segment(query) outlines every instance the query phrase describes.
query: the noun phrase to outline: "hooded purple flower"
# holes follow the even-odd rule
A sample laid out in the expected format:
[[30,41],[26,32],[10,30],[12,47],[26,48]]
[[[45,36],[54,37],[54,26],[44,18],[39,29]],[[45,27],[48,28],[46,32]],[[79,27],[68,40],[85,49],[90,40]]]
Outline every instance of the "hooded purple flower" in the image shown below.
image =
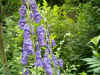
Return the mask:
[[57,67],[58,63],[55,55],[53,53],[52,58],[52,59],[54,63],[55,68],[57,69]]
[[30,6],[32,11],[38,10],[37,9],[37,4],[35,2],[31,2]]
[[24,29],[24,39],[30,39],[31,37],[31,31],[30,33],[31,29],[30,31],[30,26],[27,24],[25,24]]
[[[53,48],[56,44],[55,40],[52,40],[50,45],[49,41],[50,43],[50,37],[49,37],[50,35],[47,27],[47,37],[45,40],[45,30],[43,26],[38,26],[37,29],[37,40],[38,42],[36,44],[36,48],[35,52],[36,62],[33,64],[37,67],[41,67],[40,66],[44,68],[47,74],[48,75],[53,75],[52,67],[51,65],[51,61],[49,57],[50,53],[52,56],[52,60],[54,63],[54,65],[57,70],[57,74],[60,75],[60,69],[59,71],[57,67],[58,63],[62,68],[63,66],[63,62],[60,58],[57,62],[56,56],[53,54],[52,55],[52,50],[51,46],[53,45]],[[30,31],[30,27],[27,23],[26,25],[25,15],[26,17],[26,10],[27,10],[25,5],[24,4],[25,4],[24,0],[23,1],[23,5],[21,7],[19,12],[20,14],[20,19],[19,24],[21,29],[24,30],[24,34],[23,47],[22,59],[21,61],[23,65],[26,65],[28,62],[28,57],[31,53],[33,56],[33,49],[32,45],[33,46],[32,44],[31,35],[34,35],[33,26],[31,30]],[[39,23],[42,17],[41,16],[39,12],[38,13],[37,5],[35,1],[36,0],[27,0],[30,6],[30,11],[31,11],[30,15],[30,19],[31,19],[33,23],[33,19],[36,23]],[[42,47],[45,46],[46,48],[44,55],[44,58],[42,58],[41,53],[41,47]],[[26,75],[30,75],[30,73],[29,69],[26,68],[24,72],[21,74]],[[32,33],[31,31],[32,29]]]
[[42,17],[41,16],[39,12],[38,11],[36,2],[31,0],[30,3],[31,11],[30,15],[32,20],[34,19],[37,24],[39,23]]
[[32,11],[30,13],[30,19],[34,20],[34,15]]
[[63,60],[62,59],[58,59],[58,63],[60,67],[63,67]]
[[26,6],[23,4],[20,9],[19,14],[20,12],[20,16],[19,25],[22,30],[24,30],[24,27],[26,23],[25,17],[26,15]]
[[25,24],[24,32],[24,36],[23,49],[22,60],[22,64],[25,64],[23,65],[27,64],[28,56],[30,54],[34,55],[33,54],[33,49],[32,44],[32,40],[30,38],[31,33],[30,35],[30,29],[29,25]]
[[32,54],[33,56],[33,50],[31,37],[29,36],[31,36],[30,32],[31,34],[29,25],[26,24],[25,26],[24,33],[24,38],[23,47],[23,51],[26,51],[28,55],[29,54]]
[[33,50],[32,45],[24,43],[23,46],[23,50],[27,52],[28,55],[31,54],[33,55]]
[[36,58],[37,62],[36,60],[35,64],[37,67],[42,66],[42,60],[41,53],[41,49],[39,47],[38,42],[36,45],[36,53],[35,51],[36,55]]
[[34,19],[37,24],[39,23],[42,17],[41,17],[40,13],[36,10],[34,12]]
[[47,57],[50,53],[49,49],[47,48],[46,48],[44,56]]
[[48,75],[53,75],[52,68],[50,62],[50,58],[49,60],[48,56],[44,56],[43,65],[44,68],[47,74]]
[[24,27],[26,23],[26,21],[24,17],[21,17],[19,21],[19,25],[22,30],[24,30]]
[[51,42],[54,48],[56,45],[56,44],[55,40],[52,40]]
[[53,52],[52,51],[51,44],[48,45],[49,54]]
[[24,65],[26,65],[28,61],[28,55],[26,51],[23,51],[22,56],[21,63]]
[[60,72],[60,70],[58,70],[57,73],[57,75],[61,75]]
[[33,21],[34,19],[37,24],[40,22],[40,21],[42,17],[41,16],[37,10],[35,12],[34,10],[34,14],[31,10],[30,17]]
[[21,17],[25,17],[26,15],[26,6],[24,5],[22,5],[19,12]]
[[38,26],[37,29],[37,39],[40,45],[41,46],[45,46],[46,45],[45,40],[45,32],[43,27],[42,26]]
[[22,4],[25,4],[25,0],[22,0]]
[[50,35],[48,31],[47,30],[47,35],[46,42],[47,40],[47,45],[49,45],[50,38],[49,37]]

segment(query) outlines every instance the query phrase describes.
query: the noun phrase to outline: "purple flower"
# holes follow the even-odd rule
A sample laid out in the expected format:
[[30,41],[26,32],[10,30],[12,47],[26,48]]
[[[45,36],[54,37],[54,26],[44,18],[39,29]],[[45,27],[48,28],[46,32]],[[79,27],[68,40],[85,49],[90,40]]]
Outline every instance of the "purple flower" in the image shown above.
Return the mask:
[[27,44],[31,46],[32,44],[31,35],[30,28],[28,24],[25,24],[24,31],[24,43],[22,44]]
[[22,5],[19,12],[21,17],[25,17],[26,13],[26,6],[24,5]]
[[50,36],[49,32],[47,30],[47,39],[46,37],[47,45],[48,45],[50,40],[49,36]]
[[35,11],[37,9],[37,5],[36,2],[32,1],[30,1],[30,6],[32,11]]
[[61,75],[60,72],[60,70],[58,70],[57,73],[57,75]]
[[19,21],[19,25],[22,30],[24,30],[24,27],[26,23],[26,21],[24,17],[21,17]]
[[63,67],[63,60],[62,59],[58,59],[58,63],[60,67]]
[[30,17],[33,21],[34,19],[37,24],[40,22],[40,21],[42,17],[41,17],[40,13],[36,10],[35,9],[34,14],[31,10]]
[[29,69],[27,68],[24,69],[26,70],[22,72],[22,75],[30,75],[31,73]]
[[25,24],[24,29],[24,39],[26,39],[30,40],[31,36],[30,28],[28,24]]
[[30,13],[30,19],[34,20],[32,19],[34,19],[34,15],[32,11]]
[[26,24],[24,31],[24,38],[23,47],[23,51],[25,51],[29,54],[32,54],[33,56],[33,50],[31,37],[29,36],[31,36],[30,31],[30,29],[28,25]]
[[51,44],[48,45],[49,54],[53,52],[52,51]]
[[31,54],[33,55],[33,49],[31,40],[27,40],[26,38],[26,40],[24,39],[23,47],[22,60],[22,64],[26,65],[28,61],[28,55]]
[[23,44],[25,44],[31,46],[32,46],[32,42],[30,38],[26,39],[25,38]]
[[[42,17],[41,16],[37,9],[37,5],[35,1],[30,1],[30,3],[31,11],[30,16],[32,20],[34,19],[37,24],[39,23]],[[33,17],[33,18],[32,19],[32,17]]]
[[55,55],[53,53],[52,58],[52,59],[54,63],[55,68],[57,69],[57,65],[58,63]]
[[[50,35],[48,30],[48,26],[47,29],[47,37],[45,40],[45,30],[43,26],[42,25],[37,27],[37,32],[36,30],[37,34],[37,43],[35,43],[36,45],[35,51],[34,54],[35,52],[36,62],[33,64],[37,67],[43,67],[45,70],[47,75],[53,75],[52,67],[51,65],[51,61],[49,57],[50,53],[52,56],[52,60],[54,63],[55,68],[58,70],[57,73],[57,75],[60,75],[60,69],[59,71],[57,67],[58,67],[59,64],[62,68],[63,66],[63,60],[61,59],[57,60],[55,55],[53,53],[52,55],[52,50],[51,46],[55,47],[56,45],[56,44],[55,40],[52,40],[50,45],[49,41],[50,43],[50,37],[49,37]],[[20,17],[19,24],[21,29],[24,30],[24,34],[23,38],[24,36],[23,45],[23,50],[21,62],[24,66],[25,65],[28,63],[28,57],[31,53],[33,56],[33,49],[32,45],[33,46],[32,42],[31,35],[34,35],[33,26],[32,29],[31,29],[30,25],[26,24],[26,20],[25,18],[27,9],[25,5],[24,5],[26,0],[23,0],[23,4],[20,9],[19,14],[20,12]],[[41,16],[38,10],[37,5],[35,1],[36,0],[28,0],[28,2],[30,6],[30,21],[31,19],[33,23],[33,19],[36,23],[39,23],[40,22],[42,17]],[[24,72],[23,71],[22,75],[29,75],[31,74],[28,68],[26,68]],[[44,58],[42,58],[41,53],[41,47],[45,48],[42,46],[45,46],[46,47],[44,55]]]
[[23,30],[24,30],[24,27],[26,23],[25,17],[26,13],[26,6],[24,5],[22,5],[19,12],[21,17],[19,23],[20,28]]
[[46,48],[44,56],[46,56],[47,57],[50,53],[49,49],[47,48]]
[[52,68],[51,69],[50,59],[46,56],[44,56],[43,65],[44,68],[47,74],[48,75],[53,75]]
[[40,13],[36,10],[34,12],[34,19],[37,24],[39,23],[42,17],[41,17]]
[[38,42],[36,45],[36,53],[35,51],[36,55],[36,58],[37,62],[36,60],[35,64],[37,67],[42,66],[42,60],[41,53],[41,49],[39,47]]
[[31,31],[30,33],[30,29],[29,25],[25,24],[24,31],[24,35],[23,48],[22,60],[22,64],[26,65],[27,63],[29,53],[30,54],[34,55],[33,54],[33,52],[32,41],[30,37],[31,33],[30,35]]
[[52,69],[51,66],[47,69],[46,70],[47,75],[53,75]]
[[43,60],[39,59],[33,64],[37,67],[42,67],[43,63],[42,65],[42,61]]
[[24,42],[23,46],[23,50],[27,52],[28,55],[31,54],[33,55],[33,49],[32,45],[28,44],[25,44]]
[[41,46],[45,46],[46,45],[45,40],[45,32],[43,27],[42,26],[38,26],[37,29],[37,39],[40,45]]
[[55,40],[52,40],[51,42],[54,48],[56,45],[56,44]]
[[28,55],[26,51],[23,51],[22,56],[21,63],[24,65],[26,65],[28,61]]

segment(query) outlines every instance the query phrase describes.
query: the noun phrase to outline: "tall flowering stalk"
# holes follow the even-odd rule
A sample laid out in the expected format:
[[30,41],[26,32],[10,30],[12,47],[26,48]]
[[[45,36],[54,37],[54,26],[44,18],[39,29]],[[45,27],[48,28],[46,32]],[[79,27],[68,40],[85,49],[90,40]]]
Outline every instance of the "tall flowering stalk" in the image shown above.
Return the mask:
[[[36,32],[34,32],[33,25],[34,22],[38,24],[39,24],[42,18],[37,8],[38,8],[35,0],[23,0],[22,5],[19,12],[20,16],[19,24],[20,28],[24,31],[24,35],[22,36],[24,37],[23,44],[22,58],[21,62],[24,66],[24,69],[22,75],[31,75],[31,73],[29,69],[30,68],[25,68],[27,67],[26,66],[28,67],[28,63],[28,59],[30,55],[33,55],[34,60],[33,65],[37,67],[42,67],[45,71],[47,75],[54,75],[53,68],[52,68],[54,64],[55,69],[57,69],[56,75],[60,75],[60,71],[58,67],[61,66],[59,67],[63,67],[63,63],[62,59],[59,59],[59,61],[53,53],[52,48],[53,47],[57,46],[56,45],[56,44],[55,40],[51,40],[50,37],[49,28],[47,24],[45,25],[47,25],[46,29],[43,25],[38,25],[36,29]],[[44,55],[42,55],[42,48],[46,48],[45,49]],[[27,21],[26,17],[27,15],[28,19]],[[34,36],[37,36],[35,39]],[[53,64],[51,63],[53,60]],[[30,19],[31,21],[31,22],[29,21]],[[27,12],[28,10],[28,14]],[[36,74],[38,75],[38,73]]]

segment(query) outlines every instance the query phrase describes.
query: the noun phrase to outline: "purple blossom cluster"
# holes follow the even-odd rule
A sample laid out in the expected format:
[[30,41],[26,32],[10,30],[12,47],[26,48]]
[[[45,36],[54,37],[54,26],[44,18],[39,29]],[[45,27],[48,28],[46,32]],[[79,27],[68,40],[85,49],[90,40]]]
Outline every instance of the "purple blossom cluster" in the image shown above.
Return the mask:
[[25,5],[22,5],[19,12],[20,14],[20,16],[19,25],[22,30],[24,30],[24,27],[26,23],[26,18],[25,20],[26,12],[27,10]]
[[[53,75],[52,65],[51,61],[53,61],[53,66],[54,64],[55,69],[57,69],[57,75],[60,75],[60,71],[58,67],[58,66],[63,67],[63,60],[61,59],[57,59],[55,55],[54,55],[52,51],[52,47],[55,47],[56,45],[56,44],[55,40],[51,40],[50,38],[50,34],[48,28],[46,29],[41,25],[37,27],[36,33],[37,35],[37,39],[33,45],[33,42],[31,36],[34,36],[35,34],[34,30],[33,32],[33,27],[26,23],[26,21],[25,16],[27,15],[26,11],[27,11],[26,5],[22,4],[22,5],[19,12],[20,14],[20,16],[19,25],[22,30],[24,30],[24,34],[23,47],[22,58],[21,62],[23,65],[27,65],[28,63],[28,57],[29,55],[33,55],[35,54],[36,61],[34,63],[35,66],[38,67],[42,67],[44,68],[47,75]],[[37,9],[37,5],[35,1],[36,0],[29,0],[30,12],[30,21],[31,19],[33,23],[34,20],[36,23],[39,23],[42,17],[41,16]],[[30,73],[29,69],[26,69],[25,72],[22,73],[22,75],[26,75],[30,74]],[[45,52],[43,58],[42,55],[42,47],[43,47],[45,48]],[[34,44],[35,48],[33,50],[33,46]],[[22,3],[25,3],[25,0],[23,0],[24,2]],[[52,56],[52,58],[49,57]]]
[[34,66],[41,67],[43,63],[42,62],[41,49],[40,50],[39,45],[37,41],[36,47],[36,51],[35,52],[36,56],[36,60],[37,60],[34,64],[36,65]]
[[28,55],[32,54],[33,56],[33,50],[31,36],[30,38],[31,35],[30,28],[28,24],[25,24],[24,31],[24,35],[23,48],[22,60],[22,64],[26,65],[28,61]]
[[51,62],[48,56],[44,56],[43,62],[43,66],[47,74],[48,75],[53,75],[52,67],[51,66]]
[[34,19],[37,24],[40,22],[40,21],[42,17],[41,16],[37,9],[37,5],[35,1],[30,0],[30,3],[29,1],[31,10],[30,16],[33,21]]
[[41,46],[45,46],[46,45],[45,40],[45,32],[43,26],[38,26],[37,29],[37,39],[40,45]]
[[[53,46],[54,48],[56,45],[56,44],[55,40],[51,40],[51,43],[50,45],[50,35],[48,29],[47,30],[47,35],[46,35],[45,30],[43,26],[38,26],[37,29],[37,39],[39,43],[39,46],[37,47],[43,47],[44,46],[45,47],[46,46],[45,52],[44,56],[42,60],[42,65],[45,70],[47,74],[48,75],[53,75],[52,66],[51,65],[51,61],[55,62],[54,63],[55,70],[56,69],[58,69],[57,73],[57,75],[60,75],[60,70],[58,68],[58,64],[60,67],[63,67],[63,63],[62,59],[57,60],[56,56],[52,53],[52,47]],[[50,55],[52,55],[52,59],[49,58]],[[45,35],[46,36],[46,40],[45,37]],[[51,44],[53,45],[51,47]],[[41,61],[40,60],[40,62],[41,62]]]

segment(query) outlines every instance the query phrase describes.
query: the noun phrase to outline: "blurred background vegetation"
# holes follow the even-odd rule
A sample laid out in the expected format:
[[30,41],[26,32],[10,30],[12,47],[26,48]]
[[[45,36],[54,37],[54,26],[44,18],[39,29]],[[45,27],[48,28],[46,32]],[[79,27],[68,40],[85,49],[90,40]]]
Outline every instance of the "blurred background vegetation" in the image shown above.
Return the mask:
[[[56,45],[57,43],[56,47],[53,50],[56,55],[59,59],[60,56],[64,61],[64,66],[62,70],[61,68],[61,75],[100,75],[100,0],[37,0],[37,2],[39,6],[39,10],[42,16],[47,18],[47,21],[50,26],[50,32],[53,38],[54,37],[56,41]],[[0,0],[0,21],[3,25],[3,35],[4,47],[6,51],[8,66],[10,70],[10,75],[20,75],[22,71],[21,58],[22,49],[23,37],[23,33],[20,29],[18,25],[19,17],[20,19],[19,13],[19,9],[21,5],[21,0]],[[0,59],[0,75],[4,75],[3,72],[3,66],[1,62],[1,56]]]

